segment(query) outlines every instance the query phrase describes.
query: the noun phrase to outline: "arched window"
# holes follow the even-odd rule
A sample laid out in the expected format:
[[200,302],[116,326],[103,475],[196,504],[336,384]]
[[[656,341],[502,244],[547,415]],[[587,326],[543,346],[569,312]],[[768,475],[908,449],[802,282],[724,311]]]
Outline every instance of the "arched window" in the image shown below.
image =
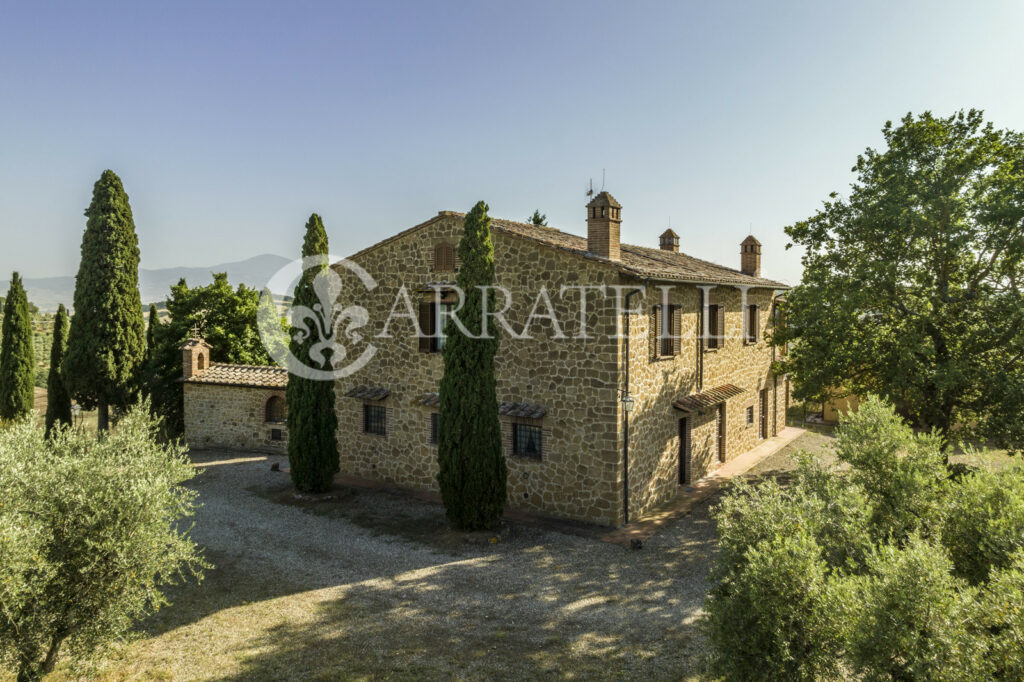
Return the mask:
[[265,407],[265,422],[282,422],[286,421],[286,403],[283,397],[278,396],[274,396],[267,400]]
[[434,271],[451,272],[455,270],[455,249],[453,245],[446,242],[438,243],[434,248]]
[[205,360],[204,356],[201,352],[197,358],[197,370],[205,370]]

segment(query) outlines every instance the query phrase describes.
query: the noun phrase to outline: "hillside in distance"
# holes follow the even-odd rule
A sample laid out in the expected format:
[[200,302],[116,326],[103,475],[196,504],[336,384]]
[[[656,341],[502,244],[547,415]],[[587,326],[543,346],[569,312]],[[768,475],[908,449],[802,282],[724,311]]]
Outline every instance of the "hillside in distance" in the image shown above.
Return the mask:
[[[242,283],[261,290],[276,272],[290,262],[288,258],[271,254],[263,254],[243,260],[200,267],[177,267],[148,270],[141,267],[139,273],[140,293],[143,305],[163,301],[169,296],[169,287],[184,278],[190,286],[210,284],[213,273],[226,272],[232,287]],[[60,303],[72,307],[75,282],[75,275],[43,278],[25,278],[24,282],[28,297],[43,313],[54,312]],[[2,280],[0,284],[0,291],[5,292],[9,286],[9,280]],[[274,294],[282,295],[292,293],[273,291]]]

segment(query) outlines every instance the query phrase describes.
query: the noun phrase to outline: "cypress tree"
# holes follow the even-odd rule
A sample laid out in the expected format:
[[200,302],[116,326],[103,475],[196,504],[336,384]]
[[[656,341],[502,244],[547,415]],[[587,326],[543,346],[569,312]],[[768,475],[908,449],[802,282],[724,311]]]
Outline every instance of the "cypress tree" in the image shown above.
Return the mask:
[[[322,492],[330,488],[333,476],[339,468],[336,438],[337,417],[335,411],[334,381],[309,379],[291,373],[286,390],[288,439],[288,451],[291,477],[295,487],[304,492]],[[312,308],[319,303],[313,284],[316,276],[327,269],[328,240],[320,215],[312,214],[307,223],[302,252],[303,257],[320,257],[320,266],[305,270],[294,291],[294,305]],[[320,339],[315,331],[301,342],[296,341],[293,329],[290,351],[303,365],[317,368],[317,363],[309,357],[310,347]],[[326,361],[329,367],[331,360],[329,356]]]
[[12,276],[10,287],[5,301],[0,346],[0,419],[18,419],[28,414],[34,407],[34,387],[35,371],[34,342],[27,296],[20,276],[16,271]]
[[[449,320],[445,328],[446,341],[443,350],[444,372],[440,385],[440,405],[438,453],[439,469],[437,478],[448,518],[456,527],[467,530],[479,530],[493,527],[500,521],[506,498],[506,464],[502,449],[496,390],[494,358],[499,343],[494,329],[488,329],[489,338],[474,338],[465,335]],[[494,255],[487,204],[481,201],[466,216],[458,253],[461,263],[457,277],[457,286],[465,293],[465,302],[458,317],[472,335],[479,337],[483,324],[483,287],[494,285]],[[486,290],[488,310],[495,310],[494,289]]]
[[61,367],[66,351],[67,340],[69,329],[69,319],[64,305],[60,304],[54,320],[53,334],[50,357],[50,365],[47,386],[46,432],[49,434],[57,423],[68,425],[71,423],[71,400],[63,380]]
[[146,337],[146,360],[152,357],[156,343],[156,328],[161,325],[156,305],[155,303],[151,303],[148,313],[148,321]]
[[124,407],[135,399],[139,382],[139,374],[145,351],[145,329],[138,285],[139,252],[137,236],[128,197],[118,176],[106,169],[94,186],[92,202],[85,212],[87,223],[81,246],[81,259],[74,296],[74,315],[71,322],[64,368],[64,379],[70,393],[85,409],[98,408],[98,428],[102,431],[109,427],[109,406]]

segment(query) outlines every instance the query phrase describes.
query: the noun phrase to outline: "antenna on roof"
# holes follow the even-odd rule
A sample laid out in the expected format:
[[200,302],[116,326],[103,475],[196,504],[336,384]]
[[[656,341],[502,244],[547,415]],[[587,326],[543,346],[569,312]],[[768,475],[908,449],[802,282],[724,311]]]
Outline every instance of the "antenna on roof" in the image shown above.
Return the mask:
[[589,184],[589,188],[586,193],[586,196],[590,197],[594,194],[593,185],[592,179],[590,179]]
[[602,179],[601,190],[604,191],[605,189],[605,170],[603,167],[602,172]]

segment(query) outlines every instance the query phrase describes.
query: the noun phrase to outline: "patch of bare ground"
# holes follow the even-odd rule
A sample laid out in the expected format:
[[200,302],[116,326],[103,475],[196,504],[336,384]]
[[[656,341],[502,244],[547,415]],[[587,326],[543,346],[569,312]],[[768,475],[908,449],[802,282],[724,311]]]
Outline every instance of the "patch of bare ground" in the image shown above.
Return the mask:
[[270,471],[270,464],[282,457],[259,458],[212,451],[194,454],[203,471],[194,482],[203,503],[192,534],[215,567],[203,582],[172,590],[174,604],[144,622],[136,639],[102,662],[96,674],[107,680],[164,679],[256,680],[307,679],[698,679],[706,644],[696,628],[715,542],[705,503],[680,522],[651,538],[640,551],[536,527],[507,524],[497,533],[469,535],[449,529],[440,506],[384,492],[337,488],[326,495],[296,498],[286,474]]

